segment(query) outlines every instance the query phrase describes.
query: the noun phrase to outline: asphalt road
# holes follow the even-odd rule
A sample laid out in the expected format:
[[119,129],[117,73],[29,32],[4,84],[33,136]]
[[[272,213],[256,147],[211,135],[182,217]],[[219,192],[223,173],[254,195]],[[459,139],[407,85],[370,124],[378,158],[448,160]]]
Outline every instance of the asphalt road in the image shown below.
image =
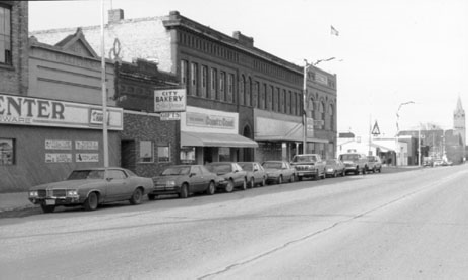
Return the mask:
[[58,208],[57,213],[42,215],[35,209],[11,218],[0,219],[0,279],[7,279],[204,279],[467,279],[468,272],[468,166],[455,166],[422,169],[403,172],[364,175],[270,186],[209,196],[199,195],[187,199],[167,198],[132,206],[125,202],[101,207],[95,212],[85,212],[78,208]]

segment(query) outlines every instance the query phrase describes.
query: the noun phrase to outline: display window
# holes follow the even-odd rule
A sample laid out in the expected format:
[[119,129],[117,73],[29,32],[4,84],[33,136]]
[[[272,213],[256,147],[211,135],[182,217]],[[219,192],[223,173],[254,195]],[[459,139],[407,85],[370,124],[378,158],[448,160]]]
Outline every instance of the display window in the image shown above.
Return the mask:
[[11,138],[0,138],[0,165],[13,165],[15,161],[15,140]]

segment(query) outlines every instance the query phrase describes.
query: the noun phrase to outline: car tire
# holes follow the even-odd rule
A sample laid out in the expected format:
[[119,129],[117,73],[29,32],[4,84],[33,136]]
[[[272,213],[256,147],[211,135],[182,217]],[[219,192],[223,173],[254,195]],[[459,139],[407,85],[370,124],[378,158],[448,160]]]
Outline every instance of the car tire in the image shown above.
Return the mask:
[[225,191],[228,193],[232,192],[234,187],[234,183],[233,183],[232,179],[229,179],[225,187]]
[[303,177],[301,176],[299,176],[298,179],[299,181],[303,181]]
[[365,166],[362,170],[362,175],[366,175],[367,173],[367,167]]
[[185,184],[182,184],[180,193],[179,194],[180,198],[188,198],[189,196],[189,187],[187,183],[183,183]]
[[255,179],[256,178],[252,177],[250,179],[249,185],[250,183],[250,188],[254,188],[255,186]]
[[215,188],[215,183],[212,181],[210,181],[207,189],[206,192],[209,195],[213,195],[215,192],[216,186]]
[[372,172],[375,173],[376,173],[376,169],[377,168],[373,167]]
[[333,176],[335,179],[338,175],[337,171],[335,170],[333,174]]
[[357,166],[355,172],[354,171],[355,175],[359,175],[360,174],[360,170],[359,166]]
[[262,177],[262,181],[261,186],[266,186],[266,178],[264,177]]
[[94,211],[97,209],[98,205],[98,197],[96,193],[97,192],[93,192],[89,193],[87,198],[86,199],[83,204],[85,211]]
[[141,204],[143,196],[143,192],[142,192],[141,188],[136,188],[138,189],[135,189],[130,199],[130,203],[133,205]]
[[41,204],[41,208],[43,213],[47,214],[49,213],[53,213],[54,209],[55,209],[55,205],[47,205]]
[[282,184],[283,180],[283,179],[282,175],[280,175],[277,180],[277,184]]
[[292,174],[289,181],[291,183],[295,182],[295,174]]
[[156,199],[156,195],[154,194],[149,194],[147,195],[149,200],[155,200]]

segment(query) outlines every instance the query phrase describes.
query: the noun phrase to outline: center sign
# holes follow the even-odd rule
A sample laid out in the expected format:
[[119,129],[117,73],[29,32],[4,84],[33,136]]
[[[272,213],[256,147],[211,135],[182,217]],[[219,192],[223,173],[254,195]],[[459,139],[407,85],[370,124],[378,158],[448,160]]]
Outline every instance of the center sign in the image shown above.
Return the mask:
[[155,103],[154,110],[156,112],[181,112],[186,110],[186,89],[172,89],[168,90],[154,90],[154,105]]

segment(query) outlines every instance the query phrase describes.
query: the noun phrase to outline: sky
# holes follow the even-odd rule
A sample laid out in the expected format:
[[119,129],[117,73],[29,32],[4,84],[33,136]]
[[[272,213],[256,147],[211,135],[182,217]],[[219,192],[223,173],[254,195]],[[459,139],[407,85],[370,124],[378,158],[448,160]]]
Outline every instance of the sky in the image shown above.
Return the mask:
[[[444,129],[453,129],[453,114],[459,97],[464,108],[468,111],[468,15],[468,0],[352,0],[201,0],[104,0],[105,10],[121,8],[125,10],[125,19],[168,15],[170,11],[179,11],[182,15],[230,36],[234,30],[254,38],[254,46],[286,60],[304,66],[306,60],[311,62],[332,57],[336,59],[320,63],[316,66],[337,76],[337,124],[339,133],[350,131],[363,136],[368,135],[370,128],[377,121],[382,136],[393,137],[397,131],[397,121],[400,130],[417,128],[422,124],[432,123]],[[101,0],[88,1],[29,1],[29,31],[69,27],[101,25]],[[339,32],[337,37],[331,34],[331,25]],[[104,18],[107,23],[107,11]]]

